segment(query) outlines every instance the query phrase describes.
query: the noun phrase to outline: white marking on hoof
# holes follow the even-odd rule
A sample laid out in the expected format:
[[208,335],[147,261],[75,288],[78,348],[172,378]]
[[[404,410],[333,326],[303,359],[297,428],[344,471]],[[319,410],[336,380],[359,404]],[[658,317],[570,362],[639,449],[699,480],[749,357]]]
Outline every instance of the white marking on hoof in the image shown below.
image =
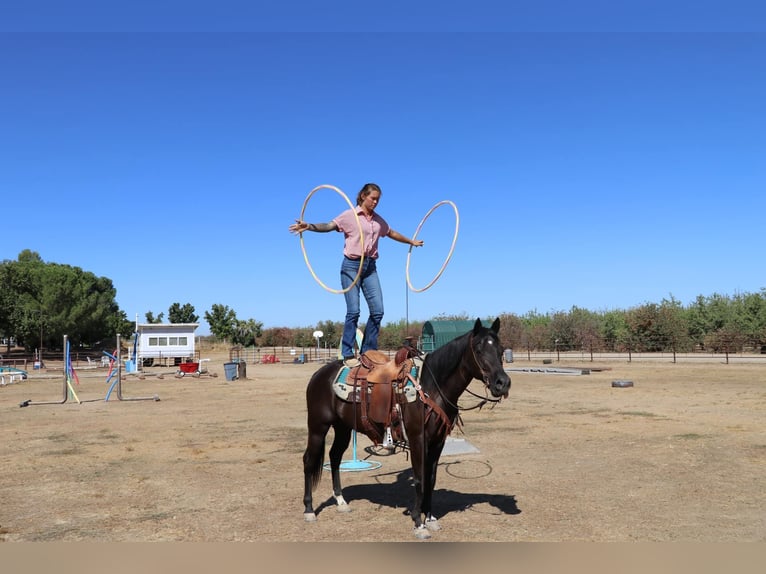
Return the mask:
[[312,522],[317,522],[317,517],[315,513],[311,512],[312,513],[304,513],[304,518],[305,522],[314,523]]
[[441,530],[441,526],[438,521],[435,517],[430,517],[425,520],[425,527],[429,530],[434,532]]
[[337,507],[336,506],[337,512],[346,513],[351,512],[351,508],[345,500],[342,495],[336,497]]
[[427,528],[423,525],[412,528],[416,538],[420,540],[426,540],[431,538],[431,535]]

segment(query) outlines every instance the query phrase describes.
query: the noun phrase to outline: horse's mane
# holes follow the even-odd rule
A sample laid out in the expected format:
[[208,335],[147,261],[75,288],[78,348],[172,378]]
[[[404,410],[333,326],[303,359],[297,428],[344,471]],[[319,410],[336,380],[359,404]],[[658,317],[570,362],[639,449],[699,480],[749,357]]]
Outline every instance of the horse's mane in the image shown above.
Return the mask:
[[422,384],[428,388],[435,378],[444,376],[451,373],[457,369],[472,333],[472,330],[450,341],[438,349],[427,355],[424,363]]

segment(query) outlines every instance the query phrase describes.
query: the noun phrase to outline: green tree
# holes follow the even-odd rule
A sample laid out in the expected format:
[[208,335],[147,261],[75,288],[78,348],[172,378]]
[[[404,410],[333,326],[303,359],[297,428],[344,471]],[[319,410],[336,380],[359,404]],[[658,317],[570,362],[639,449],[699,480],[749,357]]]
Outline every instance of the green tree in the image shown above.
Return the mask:
[[68,335],[70,342],[75,345],[90,345],[112,336],[119,331],[122,335],[129,332],[127,319],[116,303],[116,291],[110,279],[97,276],[78,267],[55,263],[46,263],[35,251],[23,250],[16,261],[3,261],[0,277],[3,286],[2,305],[4,310],[0,314],[0,324],[6,336],[13,336],[28,349],[60,347],[64,334]]
[[25,291],[23,276],[17,262],[5,260],[0,265],[0,336],[7,338],[7,350],[10,351],[10,344],[11,338],[19,336],[19,330],[24,314],[23,306],[19,295]]
[[412,322],[407,322],[403,319],[397,322],[390,322],[381,328],[379,339],[379,348],[384,349],[398,349],[403,343],[406,337],[413,337],[413,344],[416,344],[422,332],[423,323],[418,321]]
[[568,312],[558,311],[551,316],[549,326],[549,337],[548,346],[561,351],[577,349],[578,347],[577,335],[572,314]]
[[730,324],[734,319],[734,306],[730,297],[715,293],[706,297],[700,296],[685,310],[688,332],[691,342],[705,348],[710,340],[708,335],[719,331]]
[[[297,347],[314,347],[318,344],[316,340],[313,336],[313,333],[318,330],[310,327],[303,327],[301,328],[291,329],[292,337],[291,345]],[[328,341],[323,336],[318,343],[323,348]]]
[[235,312],[227,306],[222,304],[213,304],[210,311],[205,311],[204,318],[208,323],[211,333],[218,339],[222,341],[232,341],[234,334],[234,330],[237,320]]
[[574,306],[570,311],[571,323],[575,338],[575,348],[584,350],[591,353],[591,360],[593,360],[593,351],[601,348],[601,337],[603,321],[603,316],[595,312]]
[[153,324],[158,324],[162,323],[164,316],[164,312],[161,312],[155,317],[152,311],[147,311],[145,314],[146,323]]
[[671,293],[670,299],[663,299],[658,309],[658,324],[657,326],[658,334],[665,342],[664,350],[671,350],[674,355],[674,362],[676,352],[687,351],[693,346],[689,336],[688,317],[679,301],[674,298]]
[[761,293],[748,293],[735,295],[733,302],[733,329],[738,332],[743,344],[747,344],[754,347],[759,348],[766,343],[766,289],[762,289]]
[[182,306],[176,302],[171,304],[168,311],[168,319],[170,323],[197,323],[199,320],[199,316],[195,314],[195,307],[189,303],[187,303]]
[[664,341],[658,340],[656,327],[658,312],[658,306],[654,303],[646,303],[642,305],[629,310],[626,317],[632,344],[631,346],[633,350],[650,352],[657,351],[661,351]]
[[244,320],[240,320],[235,318],[232,324],[232,343],[246,347],[256,345],[257,338],[261,336],[263,324],[252,319]]
[[602,318],[601,329],[601,339],[604,345],[605,350],[612,351],[621,351],[628,350],[630,346],[630,333],[627,324],[625,311],[621,310],[610,310],[605,313]]
[[[340,339],[342,335],[343,327],[343,323],[326,319],[325,321],[321,321],[316,325],[316,329],[311,331],[310,336],[316,330],[322,331],[323,335],[321,343],[325,343],[329,346],[339,346]],[[312,335],[311,339],[312,341],[310,344],[316,345],[316,341],[314,341]]]

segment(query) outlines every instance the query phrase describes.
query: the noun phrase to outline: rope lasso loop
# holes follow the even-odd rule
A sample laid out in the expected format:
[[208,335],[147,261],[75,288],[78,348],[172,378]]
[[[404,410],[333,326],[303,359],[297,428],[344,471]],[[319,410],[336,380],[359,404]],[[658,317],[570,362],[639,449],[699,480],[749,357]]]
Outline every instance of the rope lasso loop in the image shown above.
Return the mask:
[[340,195],[350,207],[354,215],[360,234],[361,255],[357,274],[352,283],[344,289],[333,289],[321,281],[314,271],[309,261],[305,247],[303,236],[303,232],[300,232],[300,244],[305,262],[312,276],[317,282],[322,287],[329,292],[337,294],[343,294],[350,290],[358,281],[362,272],[364,260],[364,240],[363,229],[357,213],[348,197],[338,188],[333,185],[320,185],[312,189],[304,201],[300,216],[300,221],[304,221],[304,215],[309,201],[316,192],[321,189],[331,189]]
[[452,256],[458,236],[459,226],[459,213],[455,204],[451,201],[447,200],[443,200],[434,205],[425,215],[417,227],[412,239],[415,240],[423,225],[426,221],[437,208],[443,205],[449,205],[453,208],[455,215],[455,230],[451,246],[449,252],[440,269],[433,279],[424,287],[420,288],[413,287],[410,276],[410,266],[412,245],[408,252],[406,266],[406,278],[409,288],[414,292],[422,292],[430,288],[437,281],[444,271]]

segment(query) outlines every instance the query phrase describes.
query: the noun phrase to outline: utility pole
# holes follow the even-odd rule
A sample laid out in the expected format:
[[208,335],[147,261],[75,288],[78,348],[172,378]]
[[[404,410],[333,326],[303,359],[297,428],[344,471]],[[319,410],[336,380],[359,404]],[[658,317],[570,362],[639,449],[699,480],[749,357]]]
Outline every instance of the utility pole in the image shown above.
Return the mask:
[[43,359],[43,310],[42,307],[39,311],[39,320],[40,336],[40,340],[38,352],[38,360],[41,370],[44,366]]

